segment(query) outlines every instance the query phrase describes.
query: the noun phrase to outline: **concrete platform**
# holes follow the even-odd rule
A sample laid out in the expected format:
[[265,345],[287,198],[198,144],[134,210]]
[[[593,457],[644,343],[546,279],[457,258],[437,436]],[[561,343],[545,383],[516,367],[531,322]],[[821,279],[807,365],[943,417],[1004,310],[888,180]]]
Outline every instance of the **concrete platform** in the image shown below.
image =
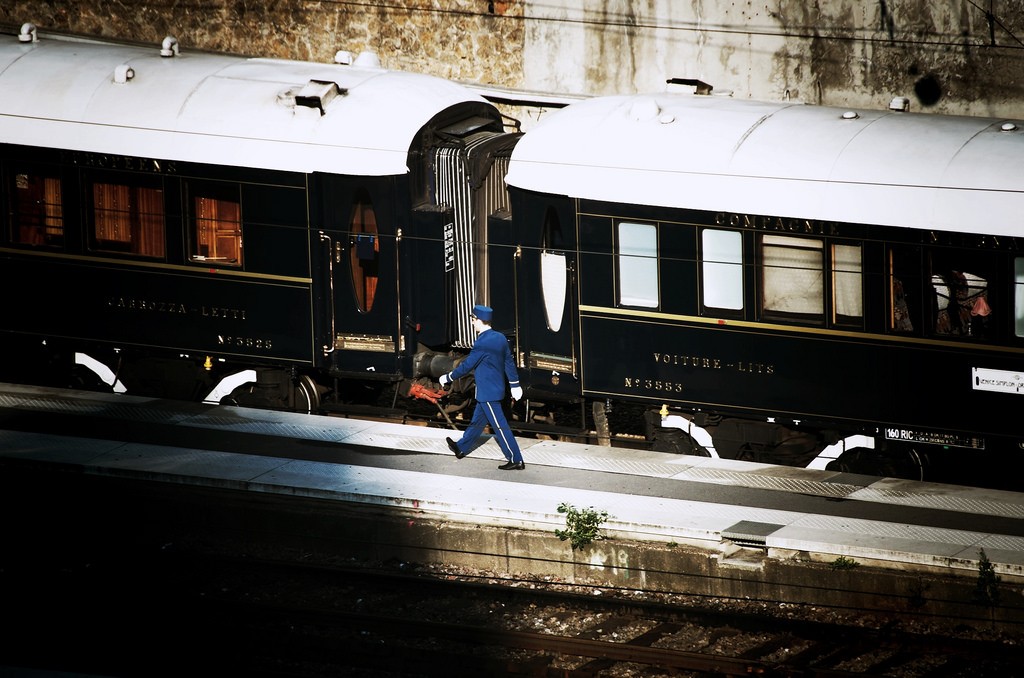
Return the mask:
[[[0,387],[0,412],[60,415],[65,423],[48,432],[0,429],[0,461],[77,469],[80,473],[294,496],[412,511],[443,521],[548,532],[565,527],[565,516],[556,510],[560,502],[608,512],[603,531],[611,539],[694,546],[727,557],[742,548],[762,549],[766,557],[802,557],[825,563],[841,558],[901,569],[918,566],[930,570],[977,574],[981,550],[1002,577],[1024,577],[1024,494],[559,442],[519,439],[527,465],[526,471],[500,471],[495,467],[504,460],[497,445],[490,440],[457,462],[443,440],[454,432],[445,429],[174,402],[134,397],[4,385]],[[195,444],[183,446],[170,439],[159,444],[80,436],[66,422],[82,417],[170,427]],[[259,435],[260,453],[211,449],[205,442],[219,431]]]

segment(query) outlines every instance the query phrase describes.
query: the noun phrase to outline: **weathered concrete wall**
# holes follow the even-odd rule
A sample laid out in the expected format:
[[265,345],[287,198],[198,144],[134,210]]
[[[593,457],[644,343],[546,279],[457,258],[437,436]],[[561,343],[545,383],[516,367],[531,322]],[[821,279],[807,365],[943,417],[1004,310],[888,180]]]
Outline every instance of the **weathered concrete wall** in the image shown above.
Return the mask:
[[417,70],[465,81],[546,92],[598,94],[663,90],[669,77],[697,78],[741,98],[778,99],[878,108],[899,94],[911,98],[912,110],[1024,117],[1024,4],[1019,0],[978,3],[968,0],[893,2],[762,0],[605,0],[580,3],[575,0],[507,0],[390,0],[386,3],[319,2],[311,0],[213,0],[199,4],[184,1],[8,0],[0,8],[0,23],[13,27],[30,20],[45,29],[157,42],[167,33],[176,36],[183,48],[201,48],[329,62],[337,50],[376,51],[384,67]]
[[875,612],[892,621],[931,617],[931,622],[982,627],[1020,637],[1024,616],[1024,585],[1018,575],[1001,575],[996,603],[990,606],[973,603],[979,571],[857,559],[858,567],[834,569],[835,554],[795,552],[769,553],[754,549],[726,550],[723,543],[704,547],[643,539],[638,533],[601,530],[605,538],[575,551],[553,531],[564,524],[545,522],[553,516],[538,516],[538,521],[468,516],[311,498],[296,494],[237,490],[227,480],[224,487],[137,480],[129,476],[104,476],[9,460],[0,463],[0,510],[17,518],[4,527],[6,563],[88,563],[155,553],[217,552],[273,558],[299,557],[304,561],[358,564],[400,563],[485,571],[533,580],[549,580],[691,597],[695,600],[726,599],[762,607],[782,603],[808,607],[843,608]]
[[670,77],[697,78],[742,98],[800,100],[812,103],[873,107],[885,106],[894,95],[910,97],[915,110],[1012,116],[1024,112],[1024,36],[1022,2],[993,2],[992,26],[979,3],[960,0],[934,2],[870,3],[847,0],[796,1],[672,0],[607,0],[579,9],[573,0],[526,3],[527,29],[524,50],[524,81],[533,89],[598,93],[660,90]]

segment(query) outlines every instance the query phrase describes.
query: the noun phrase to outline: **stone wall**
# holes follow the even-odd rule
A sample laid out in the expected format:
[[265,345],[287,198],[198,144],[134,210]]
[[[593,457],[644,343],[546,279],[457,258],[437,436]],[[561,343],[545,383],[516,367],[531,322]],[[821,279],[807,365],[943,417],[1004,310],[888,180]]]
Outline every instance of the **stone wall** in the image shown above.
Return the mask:
[[0,23],[10,28],[32,20],[39,28],[158,43],[167,33],[176,36],[183,49],[198,48],[330,62],[337,50],[375,51],[384,67],[422,71],[468,82],[544,92],[592,94],[663,90],[668,77],[697,78],[741,98],[790,100],[872,108],[884,107],[893,96],[909,96],[912,110],[1019,117],[1024,116],[1024,14],[1021,2],[956,0],[893,2],[772,0],[768,3],[751,0],[593,0],[546,0],[542,4],[525,0],[365,0],[361,2],[298,0],[121,1],[79,0],[7,0],[0,8]]
[[420,71],[469,82],[500,83],[519,88],[522,83],[522,67],[519,57],[524,37],[520,3],[461,0],[398,0],[355,2],[320,2],[308,0],[239,0],[179,1],[123,0],[116,2],[97,0],[6,0],[0,8],[0,23],[14,28],[29,20],[43,30],[67,31],[93,36],[159,43],[165,35],[175,35],[182,49],[195,48],[226,51],[255,56],[266,56],[330,62],[338,50],[375,52],[386,68]]

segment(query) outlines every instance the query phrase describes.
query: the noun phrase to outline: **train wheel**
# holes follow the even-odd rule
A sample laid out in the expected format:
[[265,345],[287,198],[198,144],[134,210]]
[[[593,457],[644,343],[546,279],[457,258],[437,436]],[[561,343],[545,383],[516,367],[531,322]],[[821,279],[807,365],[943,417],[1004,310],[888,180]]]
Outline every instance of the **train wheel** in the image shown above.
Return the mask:
[[888,450],[881,450],[870,448],[853,448],[846,451],[838,458],[826,465],[826,470],[862,474],[883,477],[891,477],[922,481],[928,479],[927,471],[929,464],[928,456],[918,452],[917,448],[909,447],[903,448],[892,444]]
[[234,404],[238,406],[283,410],[311,414],[320,412],[322,390],[309,375],[294,375],[290,370],[268,368],[256,370],[255,381],[248,381],[238,386],[220,400],[221,404]]
[[698,443],[694,438],[684,431],[674,428],[665,428],[656,430],[653,434],[652,450],[659,452],[664,452],[684,455],[710,457],[710,452]]
[[299,375],[293,382],[291,399],[293,403],[293,408],[295,411],[309,414],[316,413],[320,410],[321,404],[320,390],[314,380],[308,375]]
[[97,373],[85,366],[78,364],[71,369],[67,385],[70,388],[74,389],[108,393],[114,392],[113,387],[102,379]]

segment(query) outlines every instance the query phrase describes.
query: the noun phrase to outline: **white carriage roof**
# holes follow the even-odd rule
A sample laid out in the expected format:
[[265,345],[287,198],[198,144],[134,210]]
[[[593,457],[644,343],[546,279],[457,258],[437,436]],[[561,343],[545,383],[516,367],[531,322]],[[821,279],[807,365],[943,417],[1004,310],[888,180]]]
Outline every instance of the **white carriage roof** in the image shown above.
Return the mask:
[[544,118],[515,147],[507,180],[510,185],[530,190],[612,202],[648,205],[1006,235],[1024,235],[1024,122],[900,112],[844,109],[786,103],[768,103],[680,93],[595,98],[569,106]]
[[[0,35],[0,142],[4,142],[172,160],[217,163],[304,172],[318,171],[366,175],[390,175],[407,173],[407,157],[414,135],[435,115],[460,102],[486,102],[461,86],[435,77],[348,65],[247,58],[181,50],[176,56],[162,57],[160,45],[141,47],[41,36],[37,42],[20,42],[18,36]],[[304,98],[309,105],[296,105],[296,95]],[[323,116],[316,103],[325,102]]]

